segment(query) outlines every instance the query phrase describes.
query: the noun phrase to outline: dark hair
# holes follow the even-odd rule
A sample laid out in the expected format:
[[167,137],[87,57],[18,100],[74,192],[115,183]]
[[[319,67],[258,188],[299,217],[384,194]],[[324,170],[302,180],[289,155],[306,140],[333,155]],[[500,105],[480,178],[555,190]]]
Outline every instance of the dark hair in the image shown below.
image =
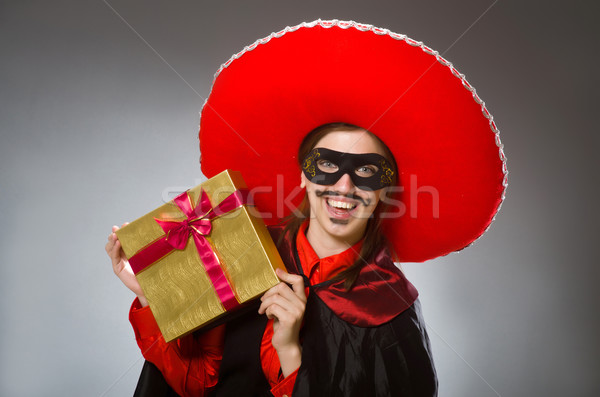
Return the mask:
[[[362,267],[366,264],[372,262],[380,251],[388,246],[388,242],[383,233],[382,228],[382,220],[380,215],[385,209],[387,205],[385,200],[381,200],[378,204],[373,214],[368,220],[364,235],[364,239],[361,250],[357,259],[352,265],[334,277],[333,280],[344,280],[344,288],[349,291],[354,285]],[[355,125],[344,123],[331,123],[320,126],[316,128],[306,135],[299,148],[298,155],[299,166],[301,167],[303,161],[308,154],[323,137],[332,132],[339,131],[366,131],[380,143],[384,152],[384,156],[391,162],[394,173],[394,186],[397,182],[397,167],[396,162],[390,150],[377,136],[366,130]],[[287,235],[296,236],[300,227],[306,218],[310,216],[310,207],[306,193],[297,211],[296,211],[284,219],[285,224],[284,231],[281,236],[282,238]]]

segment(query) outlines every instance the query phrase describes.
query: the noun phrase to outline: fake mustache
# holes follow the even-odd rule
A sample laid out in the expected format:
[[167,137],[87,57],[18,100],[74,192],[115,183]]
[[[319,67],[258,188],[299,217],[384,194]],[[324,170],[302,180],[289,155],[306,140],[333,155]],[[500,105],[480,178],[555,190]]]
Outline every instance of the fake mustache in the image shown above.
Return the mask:
[[367,200],[353,193],[344,195],[334,191],[326,190],[323,191],[315,190],[315,195],[320,198],[321,197],[327,196],[332,197],[344,197],[352,199],[359,201],[365,206],[369,206],[370,204],[370,200]]

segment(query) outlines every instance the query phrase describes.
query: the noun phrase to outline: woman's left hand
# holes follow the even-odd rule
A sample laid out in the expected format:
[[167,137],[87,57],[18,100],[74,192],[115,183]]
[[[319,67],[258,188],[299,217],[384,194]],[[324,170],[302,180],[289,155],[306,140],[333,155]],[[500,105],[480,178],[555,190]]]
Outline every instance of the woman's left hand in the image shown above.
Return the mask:
[[[269,319],[273,319],[273,331],[272,344],[278,354],[280,361],[283,375],[287,376],[298,368],[301,362],[301,349],[299,341],[299,333],[305,309],[306,301],[306,297],[303,278],[298,275],[290,274],[280,269],[276,269],[277,276],[283,281],[270,289],[262,296],[259,310],[259,314],[266,314]],[[291,284],[292,288],[287,284]]]

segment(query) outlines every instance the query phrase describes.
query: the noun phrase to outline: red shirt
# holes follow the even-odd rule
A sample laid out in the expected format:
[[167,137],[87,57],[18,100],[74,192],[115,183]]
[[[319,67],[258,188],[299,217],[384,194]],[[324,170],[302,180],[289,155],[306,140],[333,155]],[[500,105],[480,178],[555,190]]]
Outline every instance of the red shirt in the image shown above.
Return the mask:
[[[222,358],[224,341],[224,325],[217,327],[198,336],[190,335],[169,343],[165,342],[148,306],[142,309],[137,298],[132,305],[129,318],[135,333],[137,342],[145,358],[156,365],[161,371],[171,387],[182,396],[203,396],[218,382],[218,372]],[[304,274],[308,275],[309,280],[313,284],[328,280],[354,263],[361,249],[362,241],[341,253],[324,258],[319,258],[308,241],[305,234],[308,223],[306,221],[300,228],[296,241],[296,246]],[[271,343],[273,333],[272,320],[268,320],[262,339],[260,356],[263,372],[271,387],[271,392],[275,397],[291,396],[296,377],[297,371],[284,378],[280,374],[280,365],[277,353]]]

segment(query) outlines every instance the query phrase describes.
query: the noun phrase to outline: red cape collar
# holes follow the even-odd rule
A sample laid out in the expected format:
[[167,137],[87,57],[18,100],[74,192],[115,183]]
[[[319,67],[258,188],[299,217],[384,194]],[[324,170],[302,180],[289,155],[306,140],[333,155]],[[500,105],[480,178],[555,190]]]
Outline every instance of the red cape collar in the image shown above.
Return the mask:
[[[418,297],[418,293],[415,287],[408,281],[404,275],[394,264],[390,256],[386,251],[381,251],[373,262],[365,264],[360,272],[354,287],[350,291],[346,291],[343,285],[343,280],[332,282],[326,282],[310,286],[311,290],[339,317],[345,321],[354,325],[366,327],[378,326],[391,320],[411,306]],[[278,244],[280,254],[289,272],[297,274],[302,274],[300,262],[295,245],[295,236],[291,237],[287,235],[280,239],[283,228],[279,226],[269,228],[274,239]]]

